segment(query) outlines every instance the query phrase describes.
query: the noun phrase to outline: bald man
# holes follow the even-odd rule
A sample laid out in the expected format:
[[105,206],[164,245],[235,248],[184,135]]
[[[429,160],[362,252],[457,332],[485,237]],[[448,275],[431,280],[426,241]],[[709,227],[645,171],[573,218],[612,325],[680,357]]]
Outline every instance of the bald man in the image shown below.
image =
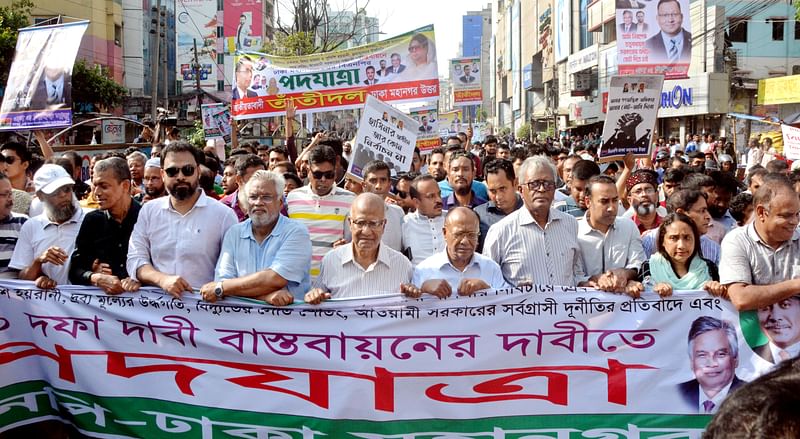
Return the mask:
[[445,250],[429,257],[420,263],[414,270],[413,283],[421,286],[422,292],[444,298],[455,294],[462,295],[471,295],[478,291],[489,289],[502,289],[510,286],[504,279],[500,266],[491,259],[475,252],[478,244],[480,223],[478,215],[471,209],[464,207],[457,207],[450,210],[445,218],[443,230],[446,246]]
[[422,294],[419,289],[410,284],[413,271],[410,261],[400,253],[381,243],[386,221],[383,197],[370,193],[363,193],[356,197],[351,206],[349,221],[349,226],[352,236],[352,243],[343,245],[327,253],[322,260],[320,274],[314,282],[313,287],[305,296],[305,303],[318,304],[325,300],[386,295],[400,292],[410,297],[418,297]]

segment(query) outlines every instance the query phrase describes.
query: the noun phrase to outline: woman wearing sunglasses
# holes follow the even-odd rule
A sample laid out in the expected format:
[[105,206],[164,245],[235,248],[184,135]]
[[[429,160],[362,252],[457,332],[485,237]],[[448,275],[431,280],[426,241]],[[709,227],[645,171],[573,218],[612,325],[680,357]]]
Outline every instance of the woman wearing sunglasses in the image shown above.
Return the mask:
[[719,283],[719,275],[717,265],[703,258],[700,254],[700,235],[694,221],[687,215],[680,213],[671,213],[663,221],[659,228],[657,243],[657,251],[643,265],[641,270],[640,279],[646,287],[650,287],[662,297],[670,296],[674,290],[705,290],[715,296],[726,296],[727,288]]

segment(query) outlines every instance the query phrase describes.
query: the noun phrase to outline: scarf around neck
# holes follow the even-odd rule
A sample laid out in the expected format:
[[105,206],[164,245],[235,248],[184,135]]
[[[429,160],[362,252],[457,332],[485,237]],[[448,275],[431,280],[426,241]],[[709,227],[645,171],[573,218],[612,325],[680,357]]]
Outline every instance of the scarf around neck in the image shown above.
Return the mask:
[[651,280],[653,284],[664,282],[671,284],[674,290],[700,290],[706,282],[711,280],[711,276],[708,269],[708,265],[698,254],[693,258],[689,266],[688,272],[682,277],[678,277],[672,267],[671,263],[661,253],[655,252],[650,259],[650,266]]

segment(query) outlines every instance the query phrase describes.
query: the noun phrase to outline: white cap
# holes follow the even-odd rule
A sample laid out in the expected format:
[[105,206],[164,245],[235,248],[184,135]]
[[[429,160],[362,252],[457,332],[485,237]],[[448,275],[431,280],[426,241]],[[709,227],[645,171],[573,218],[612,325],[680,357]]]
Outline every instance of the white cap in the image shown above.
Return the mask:
[[41,166],[34,176],[34,183],[35,189],[38,193],[40,191],[48,195],[53,193],[60,188],[66,185],[73,185],[76,183],[63,167],[53,164],[46,164]]
[[145,164],[145,169],[152,168],[161,168],[161,164],[160,159],[159,157],[154,157],[149,159],[148,159]]
[[800,160],[797,160],[793,161],[790,170],[792,171],[796,171],[794,170],[800,169]]

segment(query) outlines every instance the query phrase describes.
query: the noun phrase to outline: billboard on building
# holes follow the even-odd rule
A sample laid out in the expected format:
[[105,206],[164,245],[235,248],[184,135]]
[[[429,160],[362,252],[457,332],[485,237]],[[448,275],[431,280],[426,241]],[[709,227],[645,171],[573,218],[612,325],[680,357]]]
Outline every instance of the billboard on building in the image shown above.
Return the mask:
[[547,6],[539,16],[539,43],[542,53],[542,82],[547,82],[553,79],[554,52],[553,45],[552,16],[552,9],[548,2]]
[[462,32],[462,57],[481,56],[482,32],[483,15],[463,15]]
[[641,0],[616,0],[617,50],[619,73],[623,75],[638,74],[662,74],[667,79],[687,78],[691,60],[692,38],[689,11],[689,0],[676,0],[657,2],[645,2]]
[[771,78],[759,80],[758,84],[757,99],[758,105],[772,105],[796,103],[800,103],[800,75]]
[[[176,26],[176,56],[177,78],[182,81],[183,89],[195,88],[198,75],[202,89],[217,90],[217,0],[183,0],[177,5],[176,12],[177,19]],[[195,66],[195,47],[196,45],[198,66]]]
[[480,61],[480,57],[468,57],[464,58],[450,59],[450,79],[453,86],[453,102],[455,106],[480,105],[483,98],[481,84],[482,67]]
[[264,25],[264,7],[263,0],[226,0],[224,14],[224,29],[223,34],[225,38],[225,53],[232,54],[236,52],[253,51],[257,51],[261,50],[262,40]]
[[571,21],[571,0],[555,0],[555,10],[554,37],[553,41],[554,47],[554,54],[555,62],[557,63],[565,59],[570,55],[571,47],[571,36],[572,32]]
[[73,66],[84,33],[88,26],[88,21],[81,22],[24,28],[19,31],[14,57],[0,108],[0,130],[31,129],[52,128],[72,125],[72,74]]

